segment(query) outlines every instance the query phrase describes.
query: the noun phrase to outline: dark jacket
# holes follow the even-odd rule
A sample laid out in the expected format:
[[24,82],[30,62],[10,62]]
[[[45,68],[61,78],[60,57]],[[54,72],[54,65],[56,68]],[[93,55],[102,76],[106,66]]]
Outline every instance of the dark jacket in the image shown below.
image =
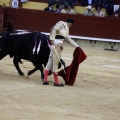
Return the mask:
[[88,0],[81,0],[81,5],[83,6],[87,6],[88,4]]
[[[88,4],[88,0],[81,0],[81,5],[83,6],[87,6]],[[92,4],[99,4],[101,0],[92,0]]]
[[44,10],[44,11],[53,12],[54,12],[52,8],[50,10],[50,7],[46,7]]

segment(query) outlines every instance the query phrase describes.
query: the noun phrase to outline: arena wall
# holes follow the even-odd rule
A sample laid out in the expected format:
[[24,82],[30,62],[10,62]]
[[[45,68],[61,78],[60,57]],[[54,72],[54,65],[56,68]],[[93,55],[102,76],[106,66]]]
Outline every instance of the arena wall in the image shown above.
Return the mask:
[[[88,43],[93,47],[98,46],[98,43],[99,43],[104,46],[104,43],[101,43],[105,41],[107,42],[107,46],[104,48],[115,48],[116,46],[117,45],[113,43],[120,42],[120,36],[119,32],[120,28],[120,19],[118,18],[108,17],[102,18],[96,17],[92,17],[80,15],[59,14],[55,13],[46,12],[39,10],[26,9],[20,8],[18,9],[6,7],[4,8],[0,8],[0,11],[4,11],[1,13],[4,15],[4,19],[1,25],[2,25],[0,29],[3,30],[3,29],[6,30],[6,26],[10,21],[13,25],[15,30],[19,30],[17,29],[23,30],[27,30],[44,32],[49,33],[50,31],[50,29],[56,22],[61,20],[64,21],[68,18],[73,18],[75,21],[74,26],[70,29],[70,33],[76,42],[80,43],[79,44],[85,45],[84,43],[82,44],[82,40],[83,41],[87,40],[87,44]],[[102,41],[103,37],[105,39]],[[85,37],[85,39],[82,38]],[[96,42],[97,41],[98,41],[100,42]],[[81,43],[80,41],[81,40]],[[94,42],[91,42],[92,41]]]
[[20,29],[29,30],[46,32],[50,32],[50,28],[58,21],[62,20],[64,21],[68,18],[73,18],[75,21],[75,23],[73,27],[71,28],[70,33],[71,35],[80,36],[85,36],[98,38],[117,39],[119,40],[120,38],[119,32],[120,28],[120,23],[119,25],[120,19],[118,18],[107,17],[103,18],[97,17],[92,17],[80,15],[79,15],[59,14],[47,12],[42,11],[38,10],[25,9],[21,8],[17,9],[11,8],[6,8],[8,7],[4,8],[4,28],[6,28],[6,25],[8,21],[11,21],[13,24],[15,29]]
[[4,9],[2,7],[0,10],[0,31],[3,31],[3,26],[4,14]]

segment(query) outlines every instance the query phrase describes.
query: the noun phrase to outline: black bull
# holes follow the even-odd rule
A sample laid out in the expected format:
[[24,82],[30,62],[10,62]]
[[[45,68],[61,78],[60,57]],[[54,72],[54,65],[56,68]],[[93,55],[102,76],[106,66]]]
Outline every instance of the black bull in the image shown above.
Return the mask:
[[[29,75],[30,75],[36,71],[36,70],[40,70],[41,72],[41,79],[43,79],[44,78],[43,67],[42,65],[46,66],[46,64],[47,64],[50,52],[50,42],[49,38],[45,35],[39,32],[30,32],[26,33],[18,32],[6,32],[8,33],[4,33],[0,39],[0,60],[4,58],[6,55],[10,55],[10,57],[14,57],[13,60],[14,65],[16,68],[19,74],[19,75],[24,76],[24,74],[19,67],[19,63],[21,60],[22,59],[28,60],[28,61],[32,62],[35,67],[34,69],[29,71],[28,74]],[[63,64],[64,64],[64,61],[61,60]],[[38,49],[38,54],[37,52]],[[59,66],[60,68],[60,63]]]

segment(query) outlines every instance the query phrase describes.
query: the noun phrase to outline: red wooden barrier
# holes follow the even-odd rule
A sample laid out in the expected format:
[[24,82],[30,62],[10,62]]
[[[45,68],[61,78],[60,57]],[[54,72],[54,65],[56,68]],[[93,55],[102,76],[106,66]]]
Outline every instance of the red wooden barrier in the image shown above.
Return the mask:
[[3,23],[4,13],[4,9],[2,8],[0,8],[0,31],[3,31]]
[[23,8],[17,9],[9,8],[5,8],[4,23],[4,27],[6,27],[7,22],[10,21],[13,23],[15,29],[20,29],[36,31],[46,32],[50,32],[50,28],[58,21],[61,20],[65,21],[68,18],[72,18],[76,21],[75,22],[74,26],[70,29],[70,33],[71,35],[82,36],[94,37],[101,38],[116,39],[120,39],[120,18],[115,18],[105,17],[107,18],[94,17],[79,15],[77,15],[61,14],[46,12],[38,10],[21,9]]

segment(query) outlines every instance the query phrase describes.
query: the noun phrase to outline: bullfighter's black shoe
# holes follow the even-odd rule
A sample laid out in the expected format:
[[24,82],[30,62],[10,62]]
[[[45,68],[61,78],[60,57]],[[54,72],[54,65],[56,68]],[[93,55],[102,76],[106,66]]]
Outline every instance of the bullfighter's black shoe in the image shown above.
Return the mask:
[[43,82],[43,85],[49,85],[49,84],[48,80],[47,82]]
[[59,87],[64,87],[64,84],[60,83],[60,84],[55,83],[52,85]]

